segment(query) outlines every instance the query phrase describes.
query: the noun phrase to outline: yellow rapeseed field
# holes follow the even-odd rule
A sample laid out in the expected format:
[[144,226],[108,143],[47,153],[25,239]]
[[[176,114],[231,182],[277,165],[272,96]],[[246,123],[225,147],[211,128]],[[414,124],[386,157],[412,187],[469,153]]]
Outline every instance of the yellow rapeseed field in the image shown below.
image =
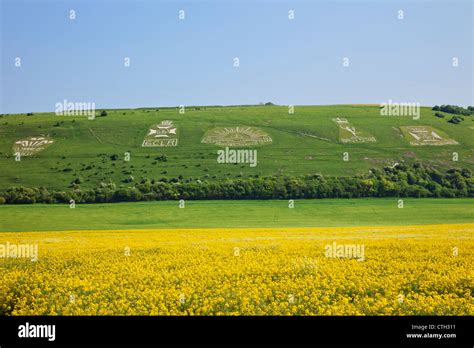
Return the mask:
[[[473,292],[474,224],[382,227],[247,229],[186,229],[162,230],[42,232],[0,233],[0,245],[4,246],[0,261],[0,315],[474,315]],[[37,246],[37,260],[12,256],[22,245]]]

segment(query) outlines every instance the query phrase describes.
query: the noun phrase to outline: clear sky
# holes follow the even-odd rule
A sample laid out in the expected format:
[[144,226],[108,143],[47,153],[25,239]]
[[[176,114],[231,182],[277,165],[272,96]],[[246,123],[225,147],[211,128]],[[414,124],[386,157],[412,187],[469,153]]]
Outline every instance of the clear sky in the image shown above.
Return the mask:
[[[94,102],[97,108],[128,108],[149,106],[253,104],[270,101],[283,105],[361,103],[418,102],[424,105],[445,104],[474,105],[473,84],[473,0],[412,1],[266,1],[262,0],[142,1],[83,0],[79,1],[1,0],[1,96],[0,113],[54,111],[56,103],[66,100],[74,102]],[[185,10],[185,20],[178,19],[180,9]],[[289,21],[288,10],[294,10],[295,18]],[[234,56],[240,59],[240,67],[234,67]],[[349,67],[343,67],[343,57],[349,58]],[[125,56],[130,58],[130,67],[124,67]],[[453,56],[458,58],[459,66],[453,68]],[[404,19],[398,19],[398,10],[404,10]],[[70,20],[70,10],[75,10],[76,19]],[[16,57],[21,58],[21,67],[15,67]]]

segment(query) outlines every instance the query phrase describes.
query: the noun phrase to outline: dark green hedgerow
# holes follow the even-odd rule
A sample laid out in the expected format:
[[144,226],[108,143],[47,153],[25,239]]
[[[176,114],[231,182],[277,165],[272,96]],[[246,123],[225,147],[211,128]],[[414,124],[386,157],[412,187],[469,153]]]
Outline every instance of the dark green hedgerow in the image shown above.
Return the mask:
[[122,185],[117,187],[114,183],[103,183],[97,189],[82,190],[79,184],[69,191],[53,191],[46,188],[36,188],[14,187],[0,193],[0,203],[15,204],[48,203],[68,203],[71,199],[78,203],[97,203],[170,200],[181,199],[199,200],[236,199],[284,199],[329,198],[386,197],[474,197],[474,181],[469,169],[451,169],[444,173],[423,164],[413,164],[412,166],[400,165],[393,168],[375,169],[365,176],[345,177],[325,177],[318,175],[294,176],[272,176],[256,178],[228,180],[223,182],[201,181],[183,182],[177,179],[154,181],[145,178],[138,183],[131,183],[127,186]]

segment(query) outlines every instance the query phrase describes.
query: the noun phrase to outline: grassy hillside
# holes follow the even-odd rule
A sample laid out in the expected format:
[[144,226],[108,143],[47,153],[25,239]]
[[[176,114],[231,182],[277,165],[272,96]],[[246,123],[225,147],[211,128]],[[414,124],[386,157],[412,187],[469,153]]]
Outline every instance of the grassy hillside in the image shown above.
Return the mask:
[[[407,162],[420,161],[434,165],[443,170],[452,166],[474,169],[474,124],[469,116],[462,124],[454,125],[441,118],[435,117],[430,108],[422,108],[420,120],[414,120],[410,117],[380,116],[379,106],[360,106],[341,105],[337,106],[297,106],[293,115],[288,114],[288,108],[283,106],[223,107],[187,107],[185,114],[180,114],[176,108],[156,109],[110,110],[107,116],[89,120],[83,116],[58,116],[52,113],[44,113],[31,115],[2,115],[0,121],[0,190],[12,186],[45,187],[59,189],[68,187],[72,180],[81,177],[83,188],[95,187],[102,181],[112,181],[118,184],[132,175],[136,181],[144,177],[154,179],[178,177],[213,180],[261,175],[284,174],[290,175],[320,173],[324,175],[341,176],[366,173],[371,168],[401,161]],[[247,164],[217,164],[217,150],[224,147],[201,142],[206,132],[216,127],[246,127],[255,127],[272,137],[272,144],[254,146],[258,151],[258,165],[252,168]],[[456,141],[458,145],[426,146],[412,146],[399,126],[429,126]],[[178,146],[174,147],[141,147],[151,126],[158,124],[164,120],[171,120],[177,129]],[[15,162],[12,146],[14,142],[32,136],[47,136],[55,141],[44,150]],[[332,120],[337,117],[346,118],[354,128],[366,135],[375,137],[376,142],[354,143],[342,143],[340,127]],[[122,160],[126,151],[131,152],[131,159],[128,163]],[[453,162],[451,154],[455,151],[459,153],[459,162]],[[343,161],[343,152],[349,152],[349,161]],[[112,155],[118,155],[114,161]]]
[[145,202],[106,204],[78,205],[73,210],[67,205],[8,205],[0,206],[0,231],[38,231],[91,230],[112,230],[172,228],[267,227],[321,227],[435,224],[472,223],[474,210],[471,199],[404,199],[404,208],[398,208],[398,199],[373,198],[364,199],[297,200],[293,209],[288,208],[288,201],[192,201],[186,202],[185,208],[178,208],[178,202]]

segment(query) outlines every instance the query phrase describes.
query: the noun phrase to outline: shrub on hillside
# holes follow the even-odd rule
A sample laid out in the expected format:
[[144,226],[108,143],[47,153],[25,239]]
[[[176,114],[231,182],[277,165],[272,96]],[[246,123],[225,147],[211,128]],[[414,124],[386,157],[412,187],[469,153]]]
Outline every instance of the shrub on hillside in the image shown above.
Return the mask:
[[462,116],[460,116],[454,115],[456,116],[451,116],[453,117],[449,120],[448,121],[449,123],[458,124],[465,120],[464,119]]

